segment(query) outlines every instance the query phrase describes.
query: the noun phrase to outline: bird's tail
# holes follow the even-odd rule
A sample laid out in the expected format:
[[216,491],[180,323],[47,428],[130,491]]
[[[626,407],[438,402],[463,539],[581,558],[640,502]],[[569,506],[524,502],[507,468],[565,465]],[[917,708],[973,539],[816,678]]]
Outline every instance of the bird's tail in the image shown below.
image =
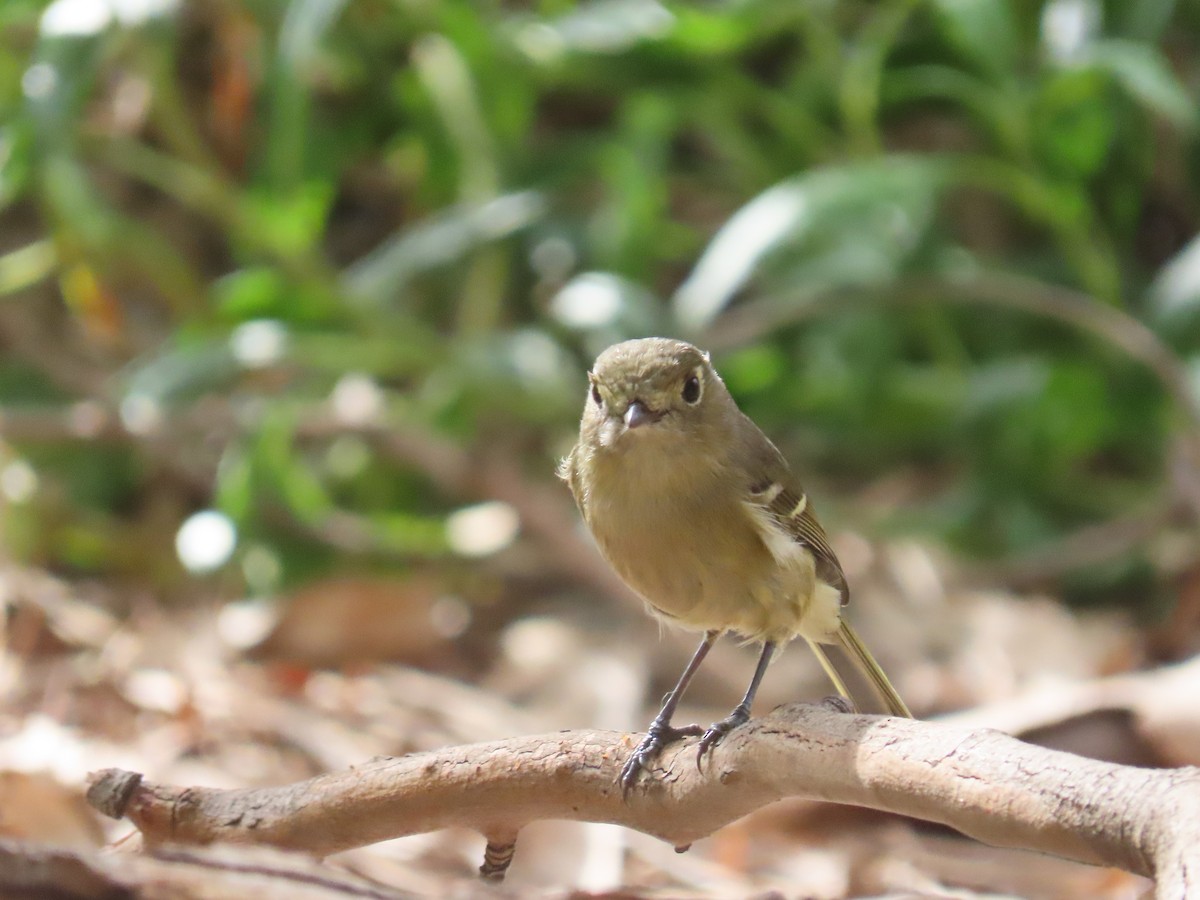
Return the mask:
[[[862,705],[854,701],[856,693],[860,696],[864,681],[877,702],[873,705],[881,707],[894,716],[912,718],[912,714],[884,672],[848,622],[842,621],[828,648],[810,640],[809,643],[818,660],[840,694],[860,709]],[[825,651],[835,648],[836,661]],[[847,674],[851,683],[847,683]]]

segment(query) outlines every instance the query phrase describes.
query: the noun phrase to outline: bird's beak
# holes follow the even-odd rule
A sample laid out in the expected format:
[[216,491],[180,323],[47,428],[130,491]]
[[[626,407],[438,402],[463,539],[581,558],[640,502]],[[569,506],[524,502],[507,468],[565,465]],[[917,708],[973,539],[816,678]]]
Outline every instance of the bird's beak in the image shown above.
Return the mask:
[[623,419],[627,428],[631,430],[658,420],[661,416],[652,412],[640,401],[635,400],[630,403],[625,412]]

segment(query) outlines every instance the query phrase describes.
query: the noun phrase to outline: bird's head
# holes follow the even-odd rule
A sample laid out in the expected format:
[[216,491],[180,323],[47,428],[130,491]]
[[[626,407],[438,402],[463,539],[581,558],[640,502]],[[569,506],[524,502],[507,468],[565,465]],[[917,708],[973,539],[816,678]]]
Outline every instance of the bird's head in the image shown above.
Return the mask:
[[581,431],[595,449],[629,452],[636,446],[651,442],[661,445],[702,439],[707,430],[718,427],[733,401],[711,364],[708,355],[689,343],[662,337],[626,341],[609,347],[597,359],[591,372]]

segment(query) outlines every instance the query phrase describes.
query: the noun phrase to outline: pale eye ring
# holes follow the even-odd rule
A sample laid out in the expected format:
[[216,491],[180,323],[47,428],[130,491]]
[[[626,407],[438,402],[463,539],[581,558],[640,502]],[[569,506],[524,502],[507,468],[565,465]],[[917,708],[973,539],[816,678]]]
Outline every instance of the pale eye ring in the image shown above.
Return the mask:
[[701,387],[699,379],[697,375],[691,375],[685,381],[682,388],[681,394],[684,401],[691,405],[697,404],[701,397]]

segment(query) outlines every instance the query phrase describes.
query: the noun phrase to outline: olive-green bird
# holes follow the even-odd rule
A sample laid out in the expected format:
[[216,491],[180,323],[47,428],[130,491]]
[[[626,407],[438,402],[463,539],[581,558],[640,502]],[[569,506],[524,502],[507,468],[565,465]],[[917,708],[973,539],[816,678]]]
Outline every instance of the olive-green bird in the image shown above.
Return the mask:
[[699,726],[673,727],[670,720],[686,687],[717,637],[729,631],[762,645],[761,655],[745,696],[728,717],[703,730],[697,761],[729,731],[747,721],[756,691],[775,650],[797,636],[805,638],[841,695],[852,701],[849,688],[822,645],[838,646],[889,714],[912,717],[881,668],[840,613],[850,596],[844,574],[806,495],[779,450],[738,407],[704,352],[685,342],[659,337],[617,343],[599,355],[591,372],[578,442],[559,469],[604,557],[661,619],[704,633],[704,638],[643,739],[623,768],[620,781],[627,791],[670,740],[701,733]]

